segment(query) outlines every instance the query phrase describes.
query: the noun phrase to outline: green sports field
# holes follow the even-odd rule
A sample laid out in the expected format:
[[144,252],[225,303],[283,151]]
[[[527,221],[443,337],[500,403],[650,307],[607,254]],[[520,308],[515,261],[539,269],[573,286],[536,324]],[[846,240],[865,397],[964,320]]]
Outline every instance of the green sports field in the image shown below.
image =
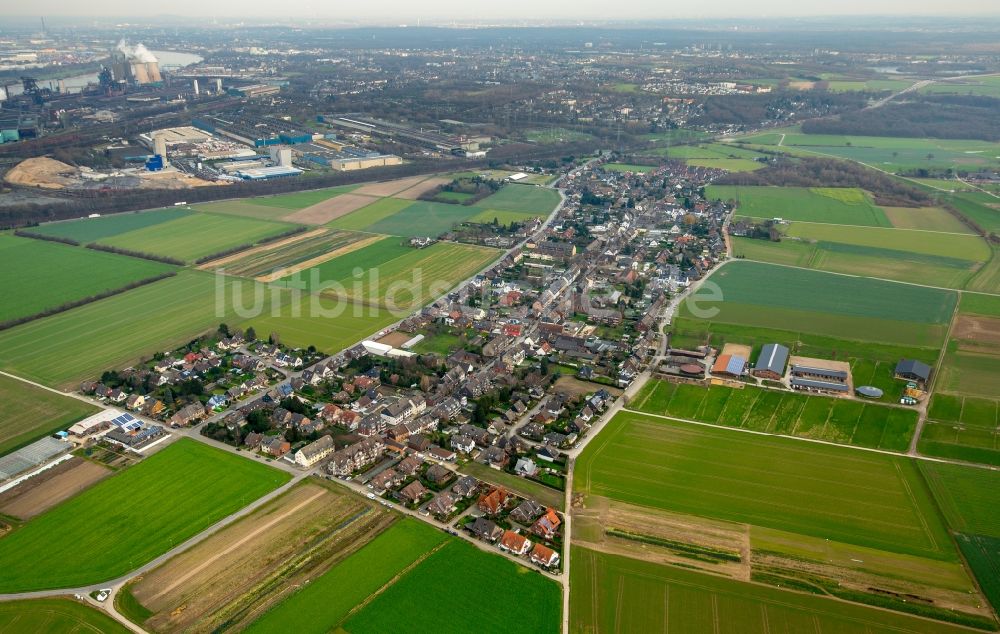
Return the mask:
[[[385,632],[477,632],[485,634],[506,634],[512,631],[555,634],[559,632],[562,602],[560,586],[554,581],[495,554],[485,552],[462,540],[452,539],[446,544],[372,600],[343,624],[344,631],[354,634],[379,634]],[[457,609],[427,609],[427,596],[451,602]],[[407,618],[401,619],[399,614],[406,614]]]
[[722,386],[705,387],[692,384],[680,384],[663,381],[650,381],[628,405],[632,409],[646,413],[698,421],[775,434],[795,436],[900,452],[907,450],[917,422],[917,412],[856,401],[758,388],[749,386],[739,389]]
[[55,431],[64,430],[77,421],[98,411],[97,407],[77,399],[63,396],[0,374],[0,456],[5,454]]
[[[237,292],[247,309],[252,309],[255,284],[251,282],[216,279],[212,274],[184,270],[176,276],[62,313],[0,332],[0,368],[36,381],[55,386],[75,388],[80,380],[97,378],[105,370],[122,366],[159,351],[168,350],[216,327],[235,315],[232,292]],[[216,296],[219,289],[224,289],[224,295]]]
[[47,598],[4,602],[0,603],[0,631],[13,632],[64,632],[108,634],[127,634],[131,631],[109,616],[83,603],[67,598]]
[[6,299],[0,306],[0,322],[36,314],[42,311],[104,292],[120,288],[137,281],[154,277],[176,269],[169,265],[50,242],[0,234],[0,288],[4,289]]
[[129,250],[175,258],[185,261],[190,261],[235,247],[256,242],[264,238],[276,235],[292,229],[294,225],[219,214],[202,214],[190,215],[171,221],[115,235],[99,240],[101,244]]
[[706,197],[711,199],[736,200],[738,205],[736,213],[740,216],[762,219],[782,218],[787,221],[798,221],[878,227],[888,227],[892,225],[883,211],[872,202],[869,194],[857,188],[816,188],[755,186],[751,187],[713,185],[706,188]]
[[5,573],[0,582],[0,593],[87,585],[113,579],[147,562],[288,481],[289,475],[249,459],[215,449],[194,440],[183,438],[134,466],[104,480],[37,517],[0,540],[0,557],[4,562]]
[[115,236],[127,232],[134,231],[177,220],[190,216],[193,212],[186,208],[172,207],[168,208],[141,212],[122,213],[98,217],[51,223],[32,228],[32,232],[53,236],[72,239],[84,244]]
[[325,634],[336,629],[354,608],[387,584],[392,583],[395,577],[446,540],[446,535],[423,522],[404,518],[376,537],[370,542],[306,586],[292,593],[251,625],[246,632],[256,634],[289,632]]
[[714,519],[739,522],[899,553],[953,562],[957,555],[930,497],[921,484],[921,475],[911,459],[797,440],[680,423],[629,412],[616,415],[597,439],[589,444],[578,460],[575,482],[581,492],[645,506]]
[[893,612],[757,584],[752,584],[669,566],[573,547],[571,557],[570,631],[575,633],[676,631],[691,634],[800,632],[937,633],[956,633],[969,630]]

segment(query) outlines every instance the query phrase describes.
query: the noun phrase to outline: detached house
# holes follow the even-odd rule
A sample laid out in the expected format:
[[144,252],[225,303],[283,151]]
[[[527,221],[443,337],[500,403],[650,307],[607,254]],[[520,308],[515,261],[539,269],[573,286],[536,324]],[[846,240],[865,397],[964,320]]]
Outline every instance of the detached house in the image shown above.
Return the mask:
[[525,537],[514,531],[510,530],[506,530],[502,537],[499,545],[500,549],[519,556],[527,553],[531,550],[532,542]]

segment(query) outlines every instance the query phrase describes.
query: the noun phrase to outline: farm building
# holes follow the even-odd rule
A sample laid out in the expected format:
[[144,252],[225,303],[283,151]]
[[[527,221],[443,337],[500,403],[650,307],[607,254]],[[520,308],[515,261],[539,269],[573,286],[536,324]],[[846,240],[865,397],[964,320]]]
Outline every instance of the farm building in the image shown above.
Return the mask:
[[847,393],[850,387],[845,383],[804,378],[793,377],[790,382],[792,388],[798,390],[827,393]]
[[759,377],[775,380],[780,380],[784,374],[784,370],[789,356],[789,349],[783,345],[772,343],[763,346],[757,359],[753,374]]
[[926,364],[917,360],[903,359],[897,365],[895,369],[895,376],[903,379],[923,382],[926,383],[930,376],[931,368]]
[[833,382],[846,383],[849,375],[847,371],[793,364],[791,368],[791,376],[804,379],[812,379],[827,382]]
[[744,375],[747,364],[746,358],[736,355],[724,355],[719,356],[716,360],[711,370],[711,374],[726,375],[738,377]]

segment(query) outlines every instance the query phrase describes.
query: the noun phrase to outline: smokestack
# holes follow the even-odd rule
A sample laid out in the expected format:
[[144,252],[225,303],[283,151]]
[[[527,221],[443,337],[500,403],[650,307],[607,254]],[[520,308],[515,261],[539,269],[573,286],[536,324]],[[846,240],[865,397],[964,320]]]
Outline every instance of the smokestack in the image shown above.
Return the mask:
[[167,158],[167,153],[165,139],[162,134],[158,134],[153,137],[154,155],[158,155],[162,157],[165,165]]
[[193,90],[195,95],[198,96],[200,93],[199,87],[199,83],[197,79],[193,79]]
[[223,82],[221,78],[216,78],[215,82],[216,86],[216,92],[220,94],[223,92]]

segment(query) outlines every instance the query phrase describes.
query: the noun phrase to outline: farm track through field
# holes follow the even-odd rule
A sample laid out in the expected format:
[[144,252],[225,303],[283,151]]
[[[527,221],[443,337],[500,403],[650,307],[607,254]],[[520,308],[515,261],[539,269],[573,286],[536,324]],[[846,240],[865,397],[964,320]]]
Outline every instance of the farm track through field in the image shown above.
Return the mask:
[[353,252],[382,240],[385,236],[374,234],[331,251],[288,267],[278,270],[267,275],[260,276],[255,278],[259,282],[269,283],[308,269],[346,254]]
[[219,259],[210,261],[196,267],[201,270],[211,270],[231,262],[240,260],[256,254],[277,250],[287,246],[293,244],[319,236],[327,232],[326,228],[320,228],[310,231],[300,233],[285,239],[251,248]]

